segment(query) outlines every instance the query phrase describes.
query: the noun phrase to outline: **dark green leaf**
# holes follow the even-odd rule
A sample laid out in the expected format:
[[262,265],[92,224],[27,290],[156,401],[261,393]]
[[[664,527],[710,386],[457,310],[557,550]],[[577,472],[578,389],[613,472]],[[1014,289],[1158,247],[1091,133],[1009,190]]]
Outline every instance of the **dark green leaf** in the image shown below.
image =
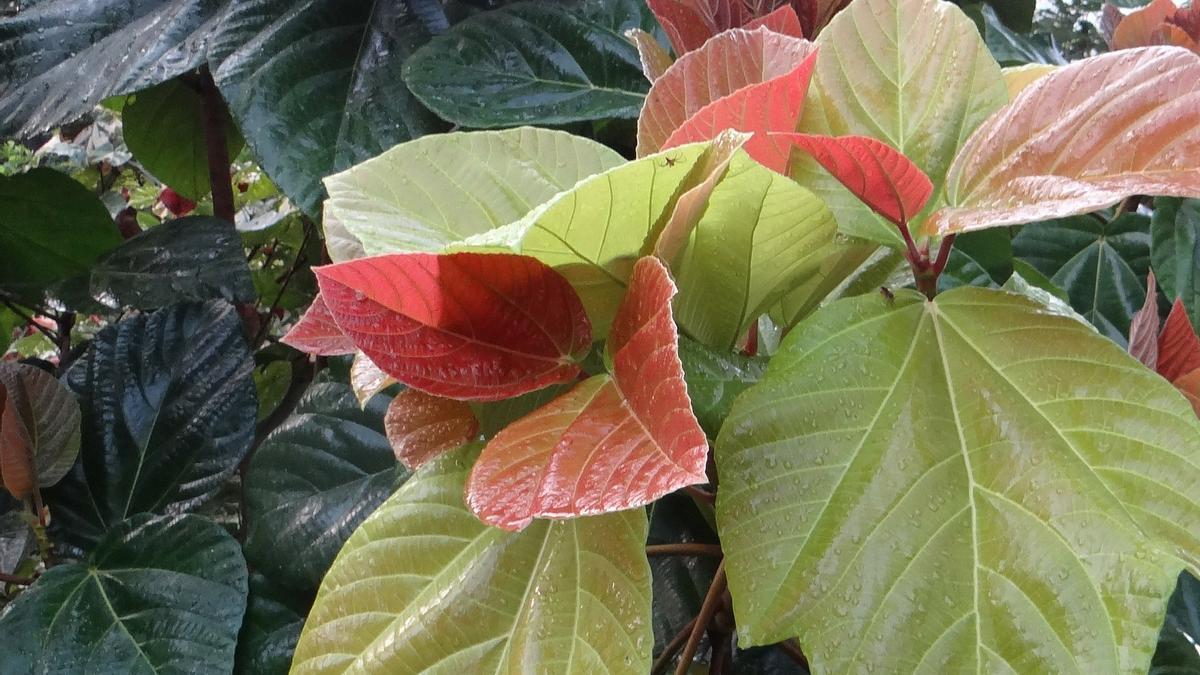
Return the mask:
[[31,549],[33,543],[32,531],[27,522],[26,513],[30,513],[20,502],[12,498],[7,492],[0,490],[0,572],[12,573]]
[[121,238],[113,221],[103,203],[85,187],[68,176],[50,169],[36,169],[10,177],[0,176],[0,286],[28,293],[39,291],[41,286],[85,273],[99,256],[121,243]]
[[114,524],[136,513],[179,513],[189,511],[211,498],[235,469],[253,441],[256,401],[252,375],[253,361],[242,334],[241,324],[233,307],[218,300],[203,304],[175,305],[153,313],[132,316],[98,333],[87,355],[68,372],[68,382],[79,398],[83,414],[83,440],[80,458],[66,477],[46,494],[61,537],[70,544],[86,546]]
[[1022,35],[1008,27],[997,14],[995,9],[999,4],[990,3],[980,8],[984,21],[984,33],[985,41],[994,58],[1003,65],[1017,65],[1029,63],[1064,64],[1068,62],[1056,46],[1041,35],[1028,37]]
[[275,360],[255,369],[253,374],[256,388],[258,402],[257,419],[260,423],[275,410],[284,397],[291,383],[292,375],[291,365],[287,361]]
[[173,220],[154,227],[128,240],[99,260],[92,272],[90,285],[92,294],[106,304],[117,307],[154,308],[180,302],[222,299],[232,302],[249,302],[255,299],[255,290],[242,246],[241,238],[232,225],[220,219],[206,216],[195,216]]
[[1150,218],[1136,214],[1126,214],[1107,223],[1093,216],[1074,217],[1025,226],[1013,240],[1014,254],[1032,265],[1067,293],[1071,306],[1097,327],[1101,333],[1123,346],[1126,342],[1131,318],[1145,301],[1145,280],[1150,264]]
[[961,234],[956,239],[945,270],[939,280],[939,290],[943,291],[955,287],[967,285],[985,287],[994,287],[1008,279],[1013,274],[1013,255],[1010,231],[1005,228],[994,228]]
[[1152,218],[1151,231],[1151,261],[1158,283],[1168,300],[1181,298],[1195,329],[1200,330],[1200,200],[1185,200],[1174,198],[1157,198],[1155,202],[1155,211]]
[[311,597],[299,598],[295,592],[282,588],[256,572],[249,576],[249,593],[245,618],[239,635],[234,672],[240,675],[286,675],[307,613],[311,603]]
[[409,8],[408,1],[376,2],[369,0],[248,0],[234,4],[212,39],[214,57],[231,51],[214,74],[218,84],[259,162],[283,192],[312,215],[324,197],[320,179],[376,155],[395,144],[428,133],[445,130],[445,126],[415,100],[400,79],[403,60],[429,38],[426,29]]
[[[122,112],[123,136],[129,149],[146,170],[177,193],[191,200],[199,200],[211,191],[204,123],[203,99],[198,89],[181,78],[177,78],[136,93],[127,99]],[[226,117],[225,132],[228,157],[236,157],[245,143],[231,118]]]
[[384,395],[373,397],[362,410],[349,386],[333,383],[312,385],[298,405],[294,414],[264,441],[255,454],[245,481],[250,524],[245,550],[251,564],[287,588],[309,592],[314,591],[347,538],[370,513],[387,498],[407,474],[397,462],[383,429],[383,416],[391,397]]
[[245,563],[236,542],[223,528],[203,518],[191,515],[157,517],[138,515],[113,527],[84,562],[62,564],[48,570],[37,582],[14,601],[0,619],[0,651],[4,673],[88,673],[94,675],[185,673],[200,675],[229,673],[246,601],[247,584]]
[[[612,117],[636,117],[649,84],[642,75],[636,49],[618,32],[621,27],[650,27],[643,9],[623,0],[613,0],[607,4],[596,1],[590,16],[542,2],[522,2],[469,18],[423,47],[405,64],[404,79],[417,97],[445,119],[460,125],[485,128],[526,124],[559,124]],[[618,15],[622,8],[628,18]]]
[[1185,570],[1179,576],[1176,588],[1169,601],[1166,618],[1159,639],[1158,646],[1153,658],[1150,675],[1193,675],[1200,671],[1200,649],[1196,648],[1200,636],[1200,581]]
[[711,437],[715,437],[729,412],[737,395],[758,381],[766,368],[766,360],[715,351],[687,338],[681,338],[679,344],[679,355],[683,366],[685,381],[694,412],[703,429]]
[[[682,556],[650,556],[653,596],[654,655],[658,655],[670,640],[678,634],[698,613],[708,588],[715,574],[718,561],[716,557]],[[717,537],[691,498],[674,492],[652,504],[650,508],[650,528],[647,544],[698,543],[717,544]]]

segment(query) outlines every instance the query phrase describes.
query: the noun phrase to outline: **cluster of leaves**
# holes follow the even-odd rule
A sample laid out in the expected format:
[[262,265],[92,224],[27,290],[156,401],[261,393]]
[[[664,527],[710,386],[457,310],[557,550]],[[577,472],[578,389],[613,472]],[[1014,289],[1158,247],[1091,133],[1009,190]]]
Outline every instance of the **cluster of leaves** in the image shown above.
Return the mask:
[[0,168],[0,339],[15,338],[0,369],[0,664],[4,672],[644,672],[817,672],[900,671],[1129,672],[1197,668],[1200,483],[1200,74],[1195,11],[1160,0],[1133,12],[1105,11],[1112,52],[1068,64],[1053,44],[1030,36],[1034,2],[919,0],[581,0],[570,2],[38,0],[0,20],[0,128],[14,135]]

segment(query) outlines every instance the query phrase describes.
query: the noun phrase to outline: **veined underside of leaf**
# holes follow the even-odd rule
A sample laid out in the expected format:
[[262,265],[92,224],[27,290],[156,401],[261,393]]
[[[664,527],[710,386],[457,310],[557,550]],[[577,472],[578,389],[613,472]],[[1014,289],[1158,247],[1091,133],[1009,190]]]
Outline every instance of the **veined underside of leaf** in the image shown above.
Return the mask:
[[381,369],[363,352],[356,352],[350,366],[350,385],[361,407],[365,407],[370,399],[390,386],[397,383],[396,379],[390,376]]
[[681,56],[700,47],[711,37],[729,29],[741,26],[752,18],[746,6],[738,0],[647,0],[648,5],[663,27],[677,55]]
[[519,255],[466,253],[446,254],[411,253],[372,257],[316,269],[322,295],[337,324],[378,367],[402,383],[435,395],[468,400],[499,400],[572,379],[579,371],[578,362],[591,346],[591,327],[577,295],[564,278],[534,258]]
[[1159,335],[1158,344],[1157,372],[1172,382],[1200,368],[1200,340],[1193,329],[1185,308],[1180,300],[1176,299]]
[[927,232],[941,234],[1017,224],[1085,213],[1109,206],[1131,195],[1200,196],[1200,168],[1194,160],[1200,153],[1200,56],[1174,47],[1151,47],[1104,54],[1063,67],[1028,86],[1013,102],[990,117],[963,146],[947,176],[949,206],[928,220]]
[[16,392],[9,393],[9,388],[6,383],[0,381],[0,481],[5,489],[16,499],[26,499],[31,495],[37,482],[36,468],[34,464],[33,443],[25,426],[19,407],[19,399]]
[[305,353],[321,356],[335,356],[355,353],[356,349],[353,341],[342,332],[320,293],[318,293],[309,307],[294,326],[281,338],[281,342]]
[[633,43],[638,50],[639,58],[645,78],[653,84],[657,80],[669,69],[673,62],[671,56],[653,35],[641,29],[631,29],[625,33],[626,39]]
[[802,38],[806,35],[796,11],[792,5],[784,4],[766,15],[746,23],[744,28],[751,29],[763,27],[777,33],[798,38]]
[[53,375],[34,366],[9,362],[0,362],[0,481],[16,499],[24,499],[32,493],[36,486],[47,487],[55,484],[72,468],[80,449],[80,407],[72,393]]
[[697,50],[683,55],[653,83],[639,117],[637,153],[639,157],[657,152],[677,129],[703,108],[744,88],[785,76],[815,51],[814,43],[760,28],[755,30],[735,29],[717,35]]
[[521,530],[536,518],[564,518],[617,511],[644,505],[681,487],[706,481],[707,440],[691,409],[677,347],[678,338],[670,308],[676,289],[660,260],[646,256],[635,265],[629,291],[613,325],[607,346],[612,357],[613,373],[590,378],[562,396],[509,426],[492,439],[475,465],[467,486],[467,504],[482,521],[504,529]]
[[464,402],[434,396],[412,389],[400,392],[390,403],[384,419],[385,430],[398,460],[411,470],[415,470],[430,460],[446,452],[468,444],[479,432],[479,425],[470,406]]
[[1129,337],[1129,354],[1152,370],[1157,369],[1158,353],[1159,327],[1160,323],[1157,304],[1157,285],[1154,273],[1150,272],[1147,277],[1147,284],[1146,301],[1143,306],[1134,316],[1131,322]]

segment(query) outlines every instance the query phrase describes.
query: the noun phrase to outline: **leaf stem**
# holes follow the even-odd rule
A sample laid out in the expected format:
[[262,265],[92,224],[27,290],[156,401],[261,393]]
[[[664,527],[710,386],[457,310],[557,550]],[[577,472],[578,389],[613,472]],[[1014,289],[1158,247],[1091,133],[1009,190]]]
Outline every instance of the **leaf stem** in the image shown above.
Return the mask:
[[0,301],[4,306],[15,314],[29,325],[33,327],[40,332],[54,344],[58,345],[58,337],[56,333],[36,322],[31,314],[23,311],[14,303],[7,298],[0,296]]
[[201,96],[204,133],[208,162],[208,169],[212,193],[214,215],[231,223],[235,220],[234,200],[230,175],[230,161],[225,130],[227,115],[224,102],[209,69],[205,66],[201,69],[198,83]]
[[0,583],[28,586],[34,583],[35,579],[33,578],[7,574],[0,571]]
[[686,675],[692,662],[706,628],[721,605],[721,600],[727,585],[724,559],[718,567],[715,577],[709,588],[685,646],[680,654],[674,675]]
[[646,546],[646,552],[648,556],[704,556],[719,557],[723,555],[722,548],[718,545],[688,542]]
[[698,617],[696,617],[687,623],[671,640],[664,648],[658,657],[654,662],[650,671],[650,675],[663,675],[667,670],[674,656],[684,644],[692,632]]
[[690,496],[696,499],[706,502],[710,504],[714,504],[716,500],[715,494],[709,491],[694,485],[683,487],[683,491]]

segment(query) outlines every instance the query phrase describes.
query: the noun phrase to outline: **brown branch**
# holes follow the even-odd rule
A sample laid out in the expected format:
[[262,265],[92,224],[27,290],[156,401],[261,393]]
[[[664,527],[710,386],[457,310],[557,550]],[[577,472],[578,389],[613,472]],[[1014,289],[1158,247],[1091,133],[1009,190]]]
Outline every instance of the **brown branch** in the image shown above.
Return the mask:
[[789,639],[774,645],[806,670],[810,669],[807,658],[799,646],[795,639]]
[[648,556],[706,556],[719,557],[723,555],[721,547],[716,545],[689,542],[646,546],[646,552]]
[[693,485],[682,488],[684,492],[694,498],[711,504],[715,504],[716,498],[715,494],[702,488]]
[[203,124],[208,163],[208,171],[212,190],[213,208],[214,215],[233,224],[235,218],[234,199],[232,188],[226,133],[227,114],[224,102],[208,68],[204,66],[199,74],[198,85],[202,100]]
[[661,675],[666,672],[674,656],[683,645],[692,632],[697,620],[693,617],[672,639],[665,647],[653,664],[649,675]]
[[0,583],[9,584],[29,586],[36,580],[33,578],[13,575],[0,572]]
[[685,646],[680,654],[675,675],[686,675],[693,660],[706,628],[721,605],[720,601],[726,588],[727,583],[724,559],[718,567],[715,577],[709,588]]

